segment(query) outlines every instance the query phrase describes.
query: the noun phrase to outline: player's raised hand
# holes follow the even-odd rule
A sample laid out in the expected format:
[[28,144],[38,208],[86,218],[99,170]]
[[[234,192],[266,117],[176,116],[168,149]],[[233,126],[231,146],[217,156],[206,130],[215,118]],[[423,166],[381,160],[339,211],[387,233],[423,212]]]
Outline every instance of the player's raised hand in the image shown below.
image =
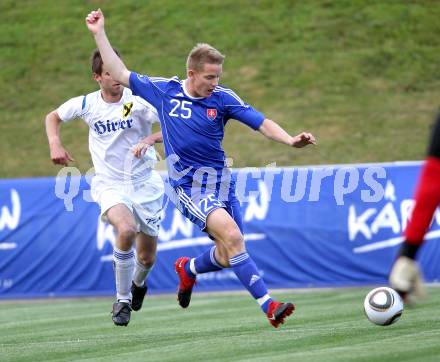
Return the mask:
[[104,29],[104,16],[101,10],[102,9],[96,9],[98,10],[91,11],[87,16],[85,20],[88,28],[93,34],[97,34],[99,31]]
[[63,146],[59,145],[51,145],[50,150],[50,156],[53,163],[59,165],[68,166],[69,161],[74,161],[74,160],[70,154],[65,150]]
[[299,148],[301,148],[311,144],[316,145],[316,140],[314,136],[310,133],[306,132],[303,132],[293,137],[292,138],[292,147]]

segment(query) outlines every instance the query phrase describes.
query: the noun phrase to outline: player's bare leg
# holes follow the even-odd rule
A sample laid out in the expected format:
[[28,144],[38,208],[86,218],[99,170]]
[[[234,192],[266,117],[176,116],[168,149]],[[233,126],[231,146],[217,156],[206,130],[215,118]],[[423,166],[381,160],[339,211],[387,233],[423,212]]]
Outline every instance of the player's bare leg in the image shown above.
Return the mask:
[[228,255],[229,255],[228,249],[225,247],[224,247],[222,243],[217,242],[216,245],[216,247],[214,255],[219,264],[221,264],[224,268],[228,268],[230,267]]
[[207,218],[207,232],[215,239],[215,243],[218,245],[218,251],[217,256],[219,257],[218,261],[224,265],[229,265],[230,258],[241,253],[245,252],[245,246],[243,236],[239,228],[233,218],[223,208],[218,208],[209,214]]
[[112,319],[116,325],[122,325],[126,326],[130,321],[131,309],[131,285],[134,268],[134,253],[132,249],[133,243],[135,239],[137,231],[135,221],[133,215],[126,205],[122,204],[118,204],[107,210],[107,216],[110,223],[114,226],[116,233],[116,239],[113,253],[114,259],[114,268],[116,284],[117,298],[117,302],[114,303]]
[[136,250],[135,265],[131,289],[132,297],[132,308],[135,312],[141,309],[143,301],[148,289],[146,279],[154,264],[156,259],[157,243],[157,237],[144,234],[143,232],[139,232],[136,238]]

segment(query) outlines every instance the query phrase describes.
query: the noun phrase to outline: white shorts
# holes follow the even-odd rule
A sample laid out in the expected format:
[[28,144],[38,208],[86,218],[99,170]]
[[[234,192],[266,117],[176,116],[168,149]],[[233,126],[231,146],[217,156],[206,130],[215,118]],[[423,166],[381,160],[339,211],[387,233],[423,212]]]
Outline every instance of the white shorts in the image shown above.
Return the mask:
[[151,236],[157,236],[159,232],[164,191],[164,187],[162,179],[158,172],[153,170],[150,178],[145,181],[131,184],[120,182],[119,183],[96,176],[92,179],[91,194],[94,200],[100,205],[101,213],[101,220],[108,222],[107,213],[110,208],[118,204],[124,204],[133,213],[138,231]]

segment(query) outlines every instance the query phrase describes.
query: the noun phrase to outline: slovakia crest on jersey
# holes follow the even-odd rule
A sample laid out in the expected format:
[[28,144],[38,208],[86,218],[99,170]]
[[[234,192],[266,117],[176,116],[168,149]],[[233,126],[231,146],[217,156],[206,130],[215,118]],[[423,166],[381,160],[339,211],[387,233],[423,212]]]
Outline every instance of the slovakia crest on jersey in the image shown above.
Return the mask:
[[210,120],[214,120],[217,116],[217,110],[215,109],[210,109],[212,108],[208,109],[207,110],[207,116]]

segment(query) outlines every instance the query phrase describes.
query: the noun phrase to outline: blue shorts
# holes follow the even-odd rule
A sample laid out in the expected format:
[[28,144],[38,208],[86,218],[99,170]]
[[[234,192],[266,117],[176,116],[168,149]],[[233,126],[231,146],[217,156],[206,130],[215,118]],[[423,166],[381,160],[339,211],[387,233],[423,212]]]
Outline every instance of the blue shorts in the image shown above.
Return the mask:
[[220,208],[224,208],[234,220],[243,234],[241,206],[235,195],[235,184],[231,185],[226,199],[219,197],[219,192],[214,190],[213,191],[195,195],[191,191],[191,185],[184,184],[176,187],[175,190],[177,198],[176,202],[176,206],[182,213],[186,217],[195,224],[203,231],[206,231],[206,220],[209,214],[216,209]]

